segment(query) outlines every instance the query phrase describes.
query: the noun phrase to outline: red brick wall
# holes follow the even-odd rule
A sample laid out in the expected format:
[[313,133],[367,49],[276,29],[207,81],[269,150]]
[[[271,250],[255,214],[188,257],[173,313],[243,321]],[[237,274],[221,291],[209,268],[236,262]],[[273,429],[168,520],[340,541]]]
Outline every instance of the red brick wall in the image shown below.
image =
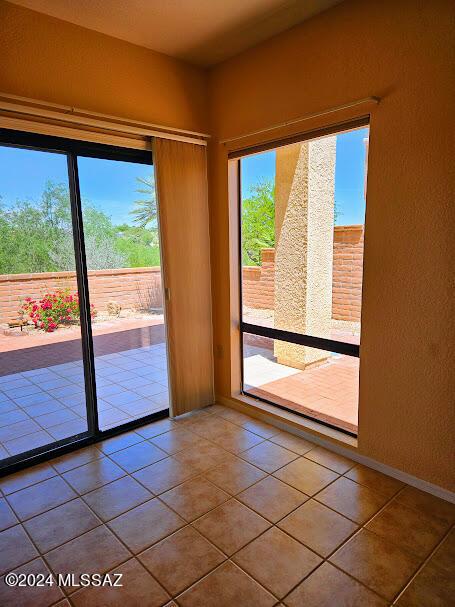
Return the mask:
[[364,225],[354,225],[352,226],[336,226],[334,232],[333,284],[332,289],[332,317],[335,319],[360,322],[362,287],[363,265],[364,235]]
[[[105,310],[108,301],[117,301],[124,309],[155,308],[162,308],[161,279],[161,271],[159,266],[148,268],[127,268],[89,271],[90,300],[97,310]],[[47,292],[60,288],[69,288],[76,291],[76,280],[74,272],[51,272],[53,273],[0,275],[0,323],[5,323],[18,317],[17,312],[21,302],[25,297],[40,298]]]
[[[364,230],[362,224],[352,226],[335,226],[334,233],[333,277],[332,292],[332,317],[339,320],[360,321]],[[249,266],[243,268],[243,281],[242,286],[243,302],[247,307],[256,308],[274,309],[274,276],[275,272],[274,259],[275,252],[273,248],[261,250],[261,266]]]

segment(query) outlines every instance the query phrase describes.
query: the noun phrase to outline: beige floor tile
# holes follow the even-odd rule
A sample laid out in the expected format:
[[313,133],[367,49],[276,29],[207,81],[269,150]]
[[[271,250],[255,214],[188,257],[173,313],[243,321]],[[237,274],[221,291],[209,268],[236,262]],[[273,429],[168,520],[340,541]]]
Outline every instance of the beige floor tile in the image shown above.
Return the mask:
[[202,477],[196,477],[160,495],[160,498],[187,521],[191,521],[199,517],[228,499],[231,496]]
[[229,452],[236,454],[240,453],[264,441],[264,438],[238,426],[238,430],[232,432],[228,432],[216,437],[216,444]]
[[40,464],[16,473],[12,474],[0,479],[0,490],[6,495],[25,488],[50,478],[57,474],[50,464],[46,463],[44,464]]
[[130,510],[109,522],[109,526],[114,532],[128,547],[135,554],[147,548],[175,531],[185,525],[185,521],[159,500],[155,498]]
[[224,555],[214,547],[195,530],[191,526],[187,526],[140,554],[138,558],[172,596],[177,595],[222,563],[225,559]]
[[242,453],[241,457],[251,463],[269,473],[274,472],[299,457],[298,455],[284,448],[269,441],[265,441]]
[[406,486],[404,490],[397,495],[395,499],[399,502],[406,506],[414,508],[423,512],[431,516],[435,516],[448,523],[451,524],[455,522],[455,504],[453,504],[410,486]]
[[233,456],[225,450],[208,441],[197,444],[199,445],[182,451],[175,455],[176,459],[191,466],[200,472],[202,472],[214,467],[232,458]]
[[300,455],[303,455],[315,447],[315,444],[305,439],[292,434],[287,432],[280,432],[269,439],[275,443],[288,449]]
[[52,465],[59,473],[63,473],[77,467],[88,463],[103,456],[102,452],[95,446],[89,446],[84,448],[51,460]]
[[288,607],[386,607],[388,603],[353,579],[331,565],[326,561],[293,591],[290,595],[286,597],[285,602]]
[[[62,591],[57,585],[49,585],[45,584],[39,587],[35,586],[19,587],[9,587],[2,578],[0,581],[0,604],[3,607],[47,607],[65,596]],[[34,560],[14,570],[17,575],[27,575],[44,576],[45,580],[51,573],[41,557]]]
[[361,530],[335,553],[330,559],[333,563],[385,598],[391,601],[410,579],[417,569],[420,563],[420,559],[402,550],[395,545],[367,530]]
[[129,473],[134,472],[167,457],[169,455],[154,445],[147,441],[132,446],[117,452],[110,454],[110,458]]
[[20,524],[0,532],[0,576],[23,564],[37,557],[38,553]]
[[237,495],[237,499],[254,510],[268,520],[275,523],[284,517],[307,500],[309,497],[272,476],[267,477]]
[[268,439],[274,436],[280,432],[279,428],[256,419],[250,418],[249,420],[241,424],[245,428],[250,431],[266,439]]
[[104,440],[96,444],[97,448],[107,455],[141,442],[145,440],[144,437],[140,436],[136,431],[132,431]]
[[178,604],[182,607],[271,607],[276,604],[276,599],[254,580],[231,562],[226,562],[177,598]]
[[189,426],[189,430],[200,436],[202,438],[216,442],[217,437],[232,433],[236,431],[238,427],[230,422],[217,416],[210,415],[196,421]]
[[377,512],[386,502],[388,498],[348,479],[341,477],[325,489],[314,498],[357,523],[363,524]]
[[338,478],[337,474],[320,465],[310,461],[302,457],[292,462],[283,468],[274,473],[274,476],[290,485],[308,495],[313,495],[325,487],[334,480]]
[[354,461],[322,447],[316,447],[305,454],[305,457],[330,469],[340,474],[345,473],[355,465]]
[[427,515],[420,511],[406,507],[396,501],[392,501],[375,517],[367,525],[368,529],[424,559],[443,537],[448,527],[446,523],[439,519]]
[[121,579],[122,587],[96,587],[86,588],[75,593],[71,598],[75,607],[99,607],[103,606],[116,607],[160,607],[170,598],[164,590],[136,559],[131,559],[111,572],[113,573],[123,574]]
[[43,553],[48,551],[70,540],[75,538],[100,525],[101,521],[96,517],[81,499],[75,499],[29,520],[24,523],[24,526],[38,548]]
[[227,408],[223,411],[218,413],[218,416],[231,422],[237,425],[241,426],[243,423],[251,421],[251,417],[234,409]]
[[404,592],[397,602],[399,607],[453,607],[455,594],[455,578],[453,574],[441,569],[431,562],[422,569]]
[[232,495],[234,495],[245,489],[266,476],[266,473],[254,466],[238,458],[235,458],[205,473],[205,477],[219,487]]
[[125,471],[107,457],[102,457],[65,473],[63,477],[79,494],[83,494],[93,490],[126,475]]
[[131,554],[115,536],[105,526],[101,526],[49,552],[44,556],[55,574],[62,574],[73,573],[77,579],[81,573],[105,573],[129,558]]
[[326,557],[331,553],[359,528],[358,526],[348,519],[313,500],[309,500],[278,523],[278,526],[320,555]]
[[313,552],[275,527],[272,527],[233,556],[233,561],[276,596],[282,598],[305,577],[322,562],[322,559]]
[[0,499],[0,531],[1,531],[15,525],[19,522],[13,511],[5,499]]
[[170,455],[177,453],[182,450],[196,446],[205,440],[195,433],[186,431],[183,429],[173,429],[149,440],[150,442]]
[[188,464],[179,461],[172,457],[169,457],[165,459],[144,468],[133,474],[132,476],[144,485],[153,493],[157,495],[166,491],[180,484],[199,473],[192,467]]
[[434,564],[448,572],[449,574],[455,571],[455,527],[452,530],[437,549],[431,560]]
[[54,477],[21,490],[9,495],[7,499],[18,517],[22,520],[33,517],[70,500],[78,496],[60,477]]
[[152,498],[152,494],[132,478],[127,476],[84,495],[84,500],[95,512],[103,521],[107,521]]
[[170,430],[176,427],[174,421],[168,418],[157,421],[151,423],[145,426],[135,429],[135,432],[142,437],[146,439],[152,438]]
[[269,527],[270,523],[247,507],[234,499],[231,499],[194,522],[193,526],[226,554],[231,555],[259,535]]
[[365,466],[358,464],[346,473],[345,476],[358,483],[374,490],[379,493],[383,494],[388,497],[392,497],[396,493],[405,485],[402,482]]

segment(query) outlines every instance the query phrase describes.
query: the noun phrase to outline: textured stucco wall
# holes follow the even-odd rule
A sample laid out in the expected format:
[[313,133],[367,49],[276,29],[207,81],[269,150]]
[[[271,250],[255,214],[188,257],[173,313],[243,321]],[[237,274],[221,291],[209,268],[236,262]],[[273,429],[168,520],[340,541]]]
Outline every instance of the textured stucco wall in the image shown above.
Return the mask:
[[[455,301],[453,295],[454,217],[454,139],[449,124],[455,97],[455,6],[452,0],[420,2],[413,0],[384,0],[380,2],[347,1],[212,69],[210,85],[212,129],[215,139],[223,139],[258,130],[373,95],[382,99],[372,112],[369,145],[361,340],[358,452],[440,486],[455,490],[454,450],[455,418],[455,378],[452,362],[455,358]],[[234,223],[229,224],[228,171],[227,146],[214,143],[211,147],[211,189],[212,281],[215,347],[217,352],[215,372],[217,395],[230,397],[237,377],[230,358],[236,356],[236,326],[231,311],[235,296],[230,265]],[[289,128],[263,134],[263,142],[289,133]],[[296,125],[295,130],[322,126],[314,120]],[[326,115],[325,124],[336,122],[340,116]]]
[[[332,269],[333,247],[334,191],[336,137],[329,137],[276,149],[275,206],[276,215],[275,290],[275,328],[324,337],[330,336],[332,310]],[[275,341],[274,351],[278,362],[301,369],[326,358],[326,352],[286,342]]]

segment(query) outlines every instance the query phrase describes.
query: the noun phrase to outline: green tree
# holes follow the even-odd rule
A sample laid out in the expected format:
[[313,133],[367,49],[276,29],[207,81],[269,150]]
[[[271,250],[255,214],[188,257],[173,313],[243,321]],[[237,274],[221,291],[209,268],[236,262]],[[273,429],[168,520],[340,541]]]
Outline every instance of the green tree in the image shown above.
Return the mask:
[[133,217],[135,222],[139,227],[157,229],[157,210],[154,175],[150,175],[152,176],[144,178],[138,177],[136,179],[140,186],[136,190],[136,192],[145,196],[135,201],[135,208],[130,213]]
[[275,243],[275,189],[273,180],[261,180],[260,182],[251,187],[248,197],[242,200],[242,261],[243,265],[260,265],[260,252],[262,248],[274,247]]

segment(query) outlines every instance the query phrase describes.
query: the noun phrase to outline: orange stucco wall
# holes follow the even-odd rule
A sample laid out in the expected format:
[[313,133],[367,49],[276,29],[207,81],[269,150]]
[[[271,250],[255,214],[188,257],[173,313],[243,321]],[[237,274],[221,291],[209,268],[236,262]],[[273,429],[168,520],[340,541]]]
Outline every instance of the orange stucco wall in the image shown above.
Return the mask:
[[207,124],[206,74],[202,70],[167,56],[0,0],[0,92],[38,99],[108,114],[181,128],[206,132]]
[[[380,2],[346,1],[314,18],[218,66],[211,70],[210,87],[212,131],[221,140],[374,94],[383,99],[371,116],[366,223],[358,452],[440,486],[454,490],[454,413],[455,407],[453,261],[454,232],[453,165],[454,149],[449,127],[454,99],[454,4],[448,0],[427,2],[387,0]],[[216,390],[219,395],[231,396],[230,350],[232,326],[230,313],[227,146],[213,144],[211,160],[212,255]]]

